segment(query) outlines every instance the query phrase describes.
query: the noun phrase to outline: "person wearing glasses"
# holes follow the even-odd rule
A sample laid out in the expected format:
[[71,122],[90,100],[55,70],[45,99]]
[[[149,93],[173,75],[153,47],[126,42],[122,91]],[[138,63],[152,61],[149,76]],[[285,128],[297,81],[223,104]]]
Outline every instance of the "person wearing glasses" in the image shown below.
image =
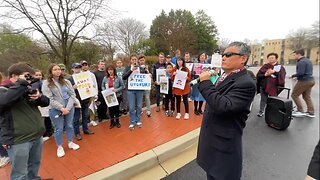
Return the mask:
[[199,138],[197,162],[206,172],[208,180],[218,179],[221,180],[237,180],[241,179],[242,169],[242,136],[244,127],[250,111],[250,106],[254,98],[256,90],[256,85],[254,81],[247,72],[245,65],[251,53],[249,46],[241,42],[233,42],[227,46],[222,56],[222,63],[221,67],[224,71],[214,85],[210,80],[210,72],[205,71],[200,74],[199,90],[206,101],[206,105],[203,117]]

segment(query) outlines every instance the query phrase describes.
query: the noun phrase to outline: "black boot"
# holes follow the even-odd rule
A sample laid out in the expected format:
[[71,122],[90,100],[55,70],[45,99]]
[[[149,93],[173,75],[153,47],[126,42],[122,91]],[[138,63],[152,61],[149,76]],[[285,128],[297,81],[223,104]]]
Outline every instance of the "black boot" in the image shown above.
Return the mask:
[[112,118],[111,117],[109,129],[112,129],[115,125],[114,119]]
[[120,129],[121,125],[119,121],[119,118],[116,118],[116,120],[115,124],[118,129],[119,127]]

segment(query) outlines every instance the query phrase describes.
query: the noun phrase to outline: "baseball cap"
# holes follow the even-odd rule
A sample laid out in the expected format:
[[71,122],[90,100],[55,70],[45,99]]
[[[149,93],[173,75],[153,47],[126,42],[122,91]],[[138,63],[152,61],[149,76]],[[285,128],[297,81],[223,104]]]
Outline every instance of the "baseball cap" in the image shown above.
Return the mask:
[[73,63],[72,66],[72,68],[81,68],[83,66],[79,63]]
[[171,58],[171,56],[169,54],[165,57],[167,58]]
[[88,62],[85,60],[84,60],[80,61],[80,63],[81,65],[86,64],[88,65]]
[[63,70],[67,69],[66,68],[66,66],[62,63],[58,64],[58,66]]

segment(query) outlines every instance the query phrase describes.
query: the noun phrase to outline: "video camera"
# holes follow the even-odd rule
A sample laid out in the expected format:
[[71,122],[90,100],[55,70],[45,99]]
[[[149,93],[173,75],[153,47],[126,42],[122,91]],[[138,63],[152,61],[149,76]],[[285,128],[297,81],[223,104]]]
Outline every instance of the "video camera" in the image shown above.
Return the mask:
[[37,82],[41,80],[39,79],[34,77],[30,74],[25,74],[27,75],[24,75],[26,80],[29,82],[29,85],[26,91],[26,97],[29,98],[28,94],[29,95],[36,94],[38,90],[37,89],[33,89],[31,86],[32,84]]

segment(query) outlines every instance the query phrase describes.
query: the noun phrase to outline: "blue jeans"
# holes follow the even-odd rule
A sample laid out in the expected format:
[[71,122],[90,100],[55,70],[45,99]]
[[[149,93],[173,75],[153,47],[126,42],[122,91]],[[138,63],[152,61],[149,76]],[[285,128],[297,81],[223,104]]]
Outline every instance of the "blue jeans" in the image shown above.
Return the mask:
[[151,111],[150,102],[150,90],[145,90],[144,92],[144,96],[146,104],[146,107],[148,111]]
[[127,91],[127,95],[129,106],[130,124],[130,125],[134,125],[137,122],[141,122],[141,118],[142,104],[142,100],[144,91],[142,90],[129,90]]
[[7,149],[9,156],[11,164],[11,173],[10,178],[11,180],[22,179],[37,179],[41,179],[39,175],[38,177],[38,172],[40,167],[42,150],[42,137],[32,141],[20,144],[13,145],[9,148]]
[[73,126],[74,108],[74,106],[70,111],[70,113],[66,115],[60,115],[60,116],[56,118],[55,116],[60,114],[61,113],[60,110],[52,109],[49,110],[49,116],[53,124],[54,128],[54,133],[55,141],[58,146],[62,145],[63,139],[62,137],[63,133],[64,123],[67,134],[67,138],[69,142],[73,141],[73,135],[74,131]]
[[80,117],[80,112],[81,110],[82,118],[82,126],[83,132],[89,131],[88,130],[87,122],[88,114],[88,110],[89,104],[87,103],[81,103],[81,108],[75,108],[73,122],[74,133],[77,135],[78,134],[80,134],[79,124],[81,123],[79,123]]

